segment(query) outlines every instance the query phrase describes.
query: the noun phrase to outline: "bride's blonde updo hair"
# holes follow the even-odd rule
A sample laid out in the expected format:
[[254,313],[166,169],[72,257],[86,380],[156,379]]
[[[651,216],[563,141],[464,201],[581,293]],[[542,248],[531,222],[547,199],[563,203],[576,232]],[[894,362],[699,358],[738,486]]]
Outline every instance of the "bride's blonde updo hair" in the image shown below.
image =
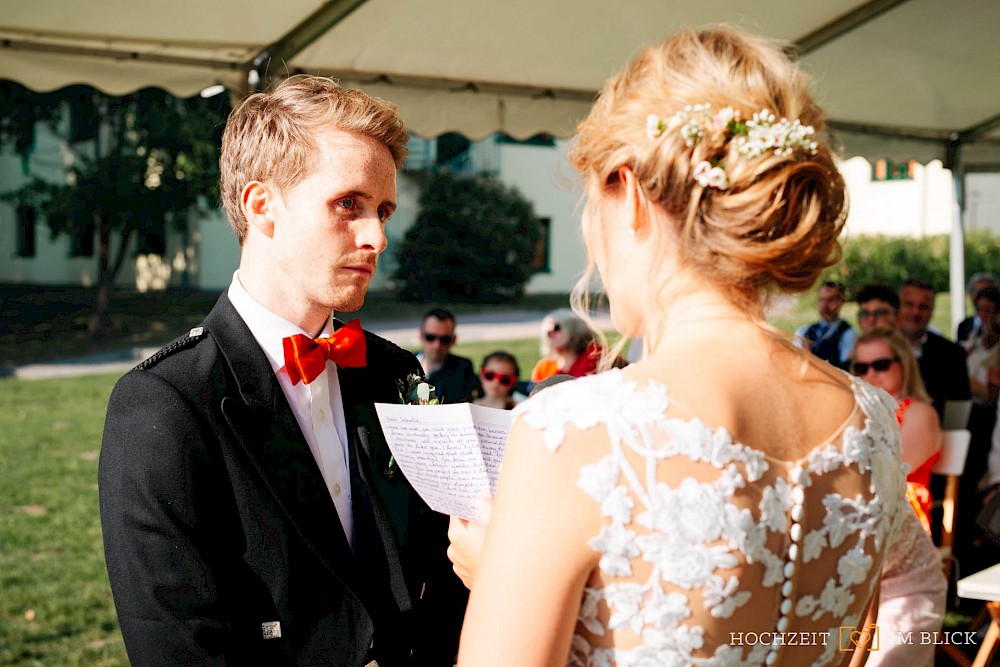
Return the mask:
[[[570,151],[570,161],[581,174],[603,184],[613,183],[621,166],[630,166],[646,199],[662,207],[677,224],[666,237],[677,247],[680,260],[723,289],[748,310],[758,310],[766,296],[775,291],[794,292],[809,290],[823,269],[839,261],[841,249],[838,239],[846,216],[846,189],[823,130],[824,115],[807,90],[807,78],[780,50],[763,39],[725,28],[700,31],[687,30],[645,49],[618,75],[606,82],[588,117],[578,126],[578,135]],[[754,158],[741,153],[729,134],[688,145],[680,127],[668,127],[666,121],[685,108],[708,104],[714,112],[730,107],[745,121],[763,110],[815,129],[813,150],[798,148],[780,156],[773,148]],[[694,168],[705,162],[723,166],[729,184],[722,189],[700,184]],[[664,120],[656,137],[646,127],[650,113]]]

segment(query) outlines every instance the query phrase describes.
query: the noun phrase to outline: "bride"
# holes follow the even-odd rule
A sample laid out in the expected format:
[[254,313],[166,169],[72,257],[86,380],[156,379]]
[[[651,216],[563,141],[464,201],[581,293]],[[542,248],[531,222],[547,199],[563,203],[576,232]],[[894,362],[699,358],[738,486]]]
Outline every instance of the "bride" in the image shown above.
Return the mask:
[[885,394],[798,349],[763,320],[768,296],[807,290],[840,253],[838,238],[846,213],[844,186],[823,131],[823,114],[807,92],[805,78],[773,45],[734,30],[686,31],[642,51],[622,73],[607,82],[571,148],[571,162],[586,180],[587,203],[581,224],[591,263],[605,284],[615,326],[625,338],[642,337],[648,353],[640,363],[547,388],[516,408],[489,527],[452,519],[450,556],[472,591],[458,655],[461,666],[830,664],[850,660],[852,650],[876,639],[865,621],[888,543],[905,505],[894,402]]

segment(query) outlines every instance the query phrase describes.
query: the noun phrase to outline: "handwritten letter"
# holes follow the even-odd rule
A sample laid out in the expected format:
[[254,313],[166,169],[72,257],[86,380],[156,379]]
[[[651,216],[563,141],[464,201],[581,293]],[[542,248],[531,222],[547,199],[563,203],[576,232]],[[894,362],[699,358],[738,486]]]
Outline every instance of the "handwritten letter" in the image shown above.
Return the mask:
[[495,490],[506,437],[512,419],[509,411],[463,403],[459,404],[421,406],[415,405],[375,404],[383,431],[391,451],[406,477],[427,504],[435,511],[481,522],[485,520],[479,501],[484,493],[492,494]]

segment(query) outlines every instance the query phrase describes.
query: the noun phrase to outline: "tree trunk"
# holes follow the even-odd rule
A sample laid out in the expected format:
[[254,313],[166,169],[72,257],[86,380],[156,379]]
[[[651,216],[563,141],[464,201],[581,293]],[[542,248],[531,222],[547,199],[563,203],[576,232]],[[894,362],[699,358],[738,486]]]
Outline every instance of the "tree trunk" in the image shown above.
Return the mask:
[[125,224],[121,226],[121,238],[117,255],[112,263],[111,258],[111,245],[112,225],[106,214],[97,214],[99,231],[98,278],[94,310],[88,323],[88,332],[93,339],[99,339],[107,332],[111,325],[110,310],[115,278],[124,262],[133,228],[133,224]]

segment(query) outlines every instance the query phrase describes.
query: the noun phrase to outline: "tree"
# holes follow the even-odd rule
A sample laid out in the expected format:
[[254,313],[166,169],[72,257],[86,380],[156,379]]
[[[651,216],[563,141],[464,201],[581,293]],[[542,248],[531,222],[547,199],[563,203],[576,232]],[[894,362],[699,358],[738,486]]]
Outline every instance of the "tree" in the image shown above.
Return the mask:
[[[121,97],[111,97],[89,87],[75,86],[54,93],[38,94],[10,82],[1,82],[0,93],[0,141],[27,157],[33,147],[35,126],[41,122],[49,126],[73,158],[63,181],[56,183],[33,176],[24,186],[1,197],[16,206],[30,206],[47,225],[53,238],[63,234],[80,240],[97,235],[97,278],[94,311],[87,328],[93,337],[102,334],[110,324],[110,303],[115,280],[137,232],[156,232],[168,224],[184,229],[189,209],[207,201],[217,202],[218,150],[229,104],[228,97],[177,99],[159,89],[147,89]],[[117,249],[112,253],[112,241],[117,238]]]
[[524,285],[531,276],[540,230],[532,205],[517,190],[507,187],[491,176],[458,176],[442,171],[432,177],[420,196],[421,210],[414,225],[408,230],[397,252],[398,267],[395,277],[403,283],[400,298],[410,301],[442,300],[504,302],[515,299],[523,293]]

